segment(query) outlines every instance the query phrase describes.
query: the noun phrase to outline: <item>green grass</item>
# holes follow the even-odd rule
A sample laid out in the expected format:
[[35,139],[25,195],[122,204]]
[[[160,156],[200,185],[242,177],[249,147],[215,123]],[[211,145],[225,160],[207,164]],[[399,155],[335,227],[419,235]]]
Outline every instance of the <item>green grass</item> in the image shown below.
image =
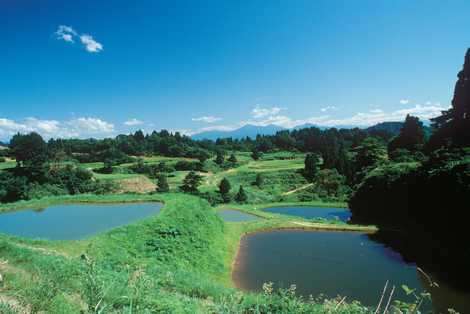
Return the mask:
[[[241,184],[249,196],[250,203],[261,203],[285,200],[290,201],[298,201],[300,193],[294,193],[288,196],[285,193],[306,185],[308,183],[300,173],[300,171],[304,166],[304,160],[305,154],[301,153],[283,152],[277,152],[265,154],[260,160],[254,161],[251,157],[251,152],[234,152],[238,161],[236,167],[227,169],[222,169],[211,160],[206,161],[206,167],[208,171],[199,173],[203,176],[203,182],[200,188],[201,192],[210,192],[217,191],[219,182],[225,177],[229,180],[233,188],[232,192],[234,195]],[[135,178],[140,175],[132,173],[129,168],[134,164],[132,163],[116,166],[116,171],[111,174],[105,174],[93,173],[96,179],[117,181],[131,178]],[[177,191],[188,171],[175,171],[168,174],[168,183],[172,191]],[[145,164],[156,164],[163,161],[172,166],[181,160],[193,160],[186,158],[175,158],[160,156],[154,156],[150,157],[143,157]],[[257,174],[261,174],[265,178],[265,183],[261,189],[253,185]],[[88,163],[80,165],[86,168],[93,169],[98,169],[102,167],[103,163]],[[227,156],[231,153],[227,151]]]
[[8,159],[8,160],[4,162],[0,162],[0,170],[3,170],[12,168],[16,167],[16,161],[14,160]]
[[[235,293],[231,280],[231,268],[238,249],[239,241],[243,234],[263,229],[280,228],[311,228],[293,224],[290,217],[279,215],[270,215],[259,221],[240,223],[223,223],[216,213],[204,200],[192,196],[171,193],[151,195],[127,195],[59,197],[12,205],[16,208],[29,207],[35,204],[42,207],[59,202],[113,202],[162,201],[166,204],[160,214],[129,225],[123,226],[83,241],[34,241],[0,235],[0,255],[2,260],[6,260],[10,268],[2,269],[4,276],[4,285],[0,293],[16,300],[22,306],[49,313],[152,313],[158,312],[169,313],[328,313],[336,306],[337,301],[318,302],[298,299],[291,295],[272,293]],[[340,313],[370,313],[371,311],[356,304],[343,303]],[[345,226],[323,222],[311,227],[316,230],[320,224],[323,228],[341,229]],[[256,213],[258,207],[243,205],[241,209]]]
[[132,173],[118,173],[106,174],[94,173],[94,177],[101,180],[118,180],[134,178],[142,176],[143,175]]

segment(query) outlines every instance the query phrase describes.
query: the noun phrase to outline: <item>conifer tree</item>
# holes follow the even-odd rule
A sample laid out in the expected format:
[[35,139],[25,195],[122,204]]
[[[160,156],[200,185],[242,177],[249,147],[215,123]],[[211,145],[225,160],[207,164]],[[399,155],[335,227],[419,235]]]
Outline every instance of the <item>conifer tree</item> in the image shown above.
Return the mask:
[[247,196],[245,191],[244,190],[242,185],[240,185],[239,190],[236,195],[235,198],[235,200],[239,203],[245,203],[247,200]]
[[157,183],[157,192],[162,192],[160,193],[169,192],[169,186],[167,181],[167,177],[163,174],[161,174],[158,176]]

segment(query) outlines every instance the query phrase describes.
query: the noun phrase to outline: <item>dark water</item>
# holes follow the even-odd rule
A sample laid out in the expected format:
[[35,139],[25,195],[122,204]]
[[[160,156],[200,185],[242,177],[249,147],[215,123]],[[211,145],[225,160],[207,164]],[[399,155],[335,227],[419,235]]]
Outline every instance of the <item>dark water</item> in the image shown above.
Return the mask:
[[227,209],[228,210],[223,210],[219,212],[219,216],[225,221],[230,222],[241,222],[259,220],[260,218],[254,215],[248,214],[237,210],[233,210]]
[[[372,240],[366,234],[347,232],[319,232],[286,230],[255,233],[243,238],[233,275],[233,279],[238,287],[247,290],[260,290],[264,282],[273,281],[277,287],[287,287],[291,284],[296,284],[298,293],[305,296],[324,294],[330,297],[334,297],[338,295],[347,296],[348,300],[359,300],[365,305],[376,306],[379,300],[386,281],[396,286],[395,298],[405,301],[413,301],[401,288],[402,283],[421,292],[427,287],[426,280],[417,272],[416,265],[404,262],[400,254]],[[431,290],[435,306],[440,310],[449,307],[459,308],[461,313],[469,313],[468,307],[470,296],[452,289],[444,283],[439,283],[441,288]],[[428,304],[422,309],[430,310],[432,304]]]
[[0,214],[0,232],[12,235],[31,238],[39,238],[53,240],[73,240],[82,239],[88,236],[111,229],[112,228],[130,223],[135,221],[158,213],[163,205],[159,203],[130,203],[126,204],[79,204],[57,205],[40,210],[24,210],[11,212]]
[[319,218],[330,219],[338,219],[342,221],[348,221],[351,216],[349,209],[343,208],[335,208],[317,207],[298,206],[294,207],[277,207],[267,208],[263,210],[265,211],[273,213],[297,216],[309,219]]

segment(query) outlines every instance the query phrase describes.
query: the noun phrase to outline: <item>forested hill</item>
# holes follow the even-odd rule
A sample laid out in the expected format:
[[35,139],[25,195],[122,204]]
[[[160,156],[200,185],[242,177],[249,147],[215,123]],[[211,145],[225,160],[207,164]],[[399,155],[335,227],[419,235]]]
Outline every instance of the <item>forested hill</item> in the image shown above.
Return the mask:
[[397,237],[387,237],[380,233],[377,237],[383,237],[388,245],[398,247],[405,245],[414,256],[406,256],[441,276],[449,277],[453,283],[468,288],[470,251],[461,249],[468,245],[467,223],[466,218],[470,196],[470,48],[466,55],[463,70],[459,72],[451,108],[432,120],[434,132],[427,141],[421,121],[414,117],[408,116],[399,134],[388,143],[388,154],[391,162],[378,164],[370,168],[364,178],[356,187],[349,202],[354,221],[375,224],[384,229],[401,230],[406,236],[406,241],[397,241]]
[[366,130],[369,131],[386,131],[391,133],[395,135],[399,133],[403,126],[403,122],[382,122],[367,128]]

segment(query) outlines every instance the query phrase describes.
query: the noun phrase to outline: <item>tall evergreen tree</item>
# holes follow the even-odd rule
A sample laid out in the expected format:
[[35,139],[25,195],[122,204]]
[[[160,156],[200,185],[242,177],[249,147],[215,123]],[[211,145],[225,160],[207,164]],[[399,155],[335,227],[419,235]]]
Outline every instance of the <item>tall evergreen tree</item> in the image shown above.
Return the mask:
[[261,157],[261,152],[260,154],[259,150],[255,149],[252,151],[251,158],[256,161],[260,159]]
[[238,161],[235,155],[235,154],[232,153],[229,158],[228,161],[233,164],[237,163]]
[[224,152],[220,150],[218,152],[217,150],[216,158],[215,162],[220,166],[221,164],[222,166],[225,160],[224,157]]
[[192,193],[195,194],[199,192],[198,189],[199,185],[201,184],[202,178],[200,175],[193,171],[190,171],[183,180],[183,184],[180,187],[181,190],[188,193]]
[[466,54],[463,68],[458,74],[458,79],[455,86],[454,95],[452,102],[452,107],[448,110],[442,112],[442,115],[432,119],[433,125],[435,131],[430,140],[430,146],[432,150],[443,146],[464,147],[470,146],[470,47]]
[[221,195],[224,202],[229,202],[230,200],[230,196],[229,194],[231,189],[231,185],[227,178],[223,178],[220,183],[219,186],[219,191]]
[[314,179],[317,172],[317,156],[313,154],[307,154],[307,155],[304,162],[304,175],[307,180],[312,181]]
[[404,123],[402,128],[397,136],[393,139],[392,139],[388,145],[388,149],[389,155],[394,151],[398,149],[405,149],[410,152],[414,153],[422,148],[424,144],[424,131],[422,122],[416,117],[409,115],[407,115]]
[[244,190],[242,185],[240,185],[239,190],[236,195],[235,198],[235,200],[239,203],[244,203],[246,202],[248,197],[247,196],[245,191]]
[[264,179],[262,175],[259,172],[256,176],[256,178],[254,184],[255,185],[259,188],[261,189],[264,183]]
[[168,183],[167,178],[164,174],[160,174],[157,179],[157,192],[162,192],[160,193],[169,192],[169,187]]

